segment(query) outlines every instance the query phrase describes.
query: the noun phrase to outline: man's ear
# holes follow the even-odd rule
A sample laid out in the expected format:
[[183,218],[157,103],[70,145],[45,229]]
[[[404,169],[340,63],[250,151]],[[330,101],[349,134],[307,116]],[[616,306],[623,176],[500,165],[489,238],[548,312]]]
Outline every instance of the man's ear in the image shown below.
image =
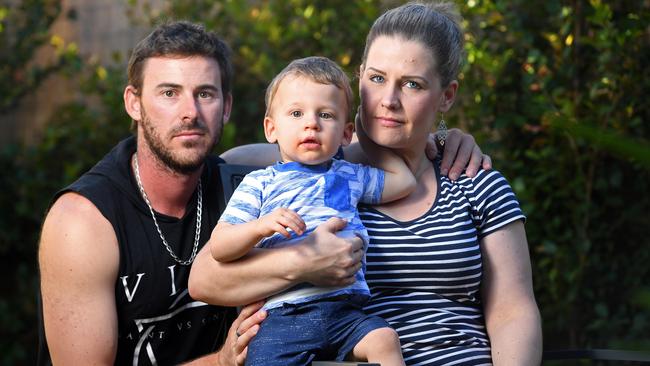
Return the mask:
[[448,85],[443,92],[442,96],[442,100],[439,108],[439,112],[447,112],[453,106],[459,85],[457,80],[452,80]]
[[267,140],[269,143],[273,143],[277,142],[276,129],[275,123],[272,117],[268,116],[265,116],[263,124],[265,136]]
[[226,124],[229,120],[232,111],[232,107],[233,101],[232,93],[227,93],[227,94],[224,99],[223,116],[223,124]]
[[123,95],[125,110],[134,121],[140,121],[142,117],[141,110],[141,102],[140,97],[136,88],[132,85],[128,85],[125,89]]
[[354,124],[351,122],[346,122],[344,127],[342,140],[341,143],[342,146],[348,146],[351,142],[354,130]]

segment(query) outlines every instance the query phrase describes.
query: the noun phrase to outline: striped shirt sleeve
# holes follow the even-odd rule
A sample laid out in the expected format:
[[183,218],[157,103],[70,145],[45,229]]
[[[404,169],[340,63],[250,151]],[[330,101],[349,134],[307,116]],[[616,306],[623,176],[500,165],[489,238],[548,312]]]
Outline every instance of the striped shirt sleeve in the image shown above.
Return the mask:
[[479,239],[501,228],[514,221],[526,219],[520,207],[520,205],[511,187],[503,175],[495,170],[491,170],[487,171],[481,170],[477,176],[472,180],[472,190],[471,195],[472,213],[473,219],[479,231]]

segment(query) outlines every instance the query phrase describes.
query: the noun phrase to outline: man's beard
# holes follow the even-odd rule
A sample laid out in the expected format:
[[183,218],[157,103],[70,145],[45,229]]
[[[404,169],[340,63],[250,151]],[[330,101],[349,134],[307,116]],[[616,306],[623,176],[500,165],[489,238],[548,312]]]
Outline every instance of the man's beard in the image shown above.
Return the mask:
[[[219,128],[214,138],[204,152],[202,152],[193,157],[185,157],[174,154],[173,150],[166,146],[158,131],[151,122],[143,108],[141,115],[141,119],[143,136],[148,145],[150,150],[159,162],[171,170],[179,174],[188,175],[197,171],[202,166],[205,161],[207,156],[212,150],[221,135],[223,127],[223,122],[219,123]],[[184,131],[200,131],[208,135],[209,130],[201,120],[196,118],[189,123],[184,123],[167,132],[169,137]],[[196,142],[186,141],[182,146],[189,148],[197,146]]]

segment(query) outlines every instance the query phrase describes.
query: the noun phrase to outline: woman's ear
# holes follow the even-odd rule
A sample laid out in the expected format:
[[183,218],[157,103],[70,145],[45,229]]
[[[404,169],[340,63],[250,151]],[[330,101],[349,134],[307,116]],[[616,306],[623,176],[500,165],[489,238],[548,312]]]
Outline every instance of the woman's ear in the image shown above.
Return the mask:
[[439,109],[440,112],[446,112],[453,106],[459,85],[457,80],[452,80],[447,86],[444,90],[442,96],[442,100]]
[[142,118],[140,94],[139,96],[138,91],[133,85],[128,85],[125,89],[123,95],[125,110],[134,121],[140,121]]
[[266,116],[264,119],[263,124],[265,136],[267,140],[269,143],[273,143],[277,142],[275,123],[271,116]]

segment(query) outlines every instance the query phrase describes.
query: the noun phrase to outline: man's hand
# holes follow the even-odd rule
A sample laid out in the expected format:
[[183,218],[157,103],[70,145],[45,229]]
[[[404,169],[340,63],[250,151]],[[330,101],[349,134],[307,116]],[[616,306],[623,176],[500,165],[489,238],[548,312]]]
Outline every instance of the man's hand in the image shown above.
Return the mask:
[[224,344],[219,353],[219,366],[244,365],[247,354],[248,346],[250,342],[259,331],[260,323],[265,319],[267,315],[265,311],[261,309],[263,302],[261,301],[246,306],[242,308],[238,316],[231,326]]
[[435,134],[429,134],[426,150],[427,157],[432,160],[437,156],[439,149],[442,149],[441,174],[446,175],[453,180],[457,180],[464,170],[468,177],[474,177],[480,168],[487,170],[492,168],[491,158],[487,154],[483,154],[481,150],[474,140],[473,136],[455,128],[449,130],[444,146],[438,145],[438,140]]
[[278,233],[290,239],[291,235],[287,229],[290,229],[298,235],[302,235],[306,229],[306,225],[300,216],[292,210],[285,208],[278,208],[272,212],[259,218],[256,225],[261,237],[268,237],[276,233]]
[[336,233],[346,227],[347,222],[339,218],[331,218],[316,228],[299,247],[301,255],[307,256],[309,260],[301,261],[309,264],[301,272],[300,282],[308,282],[318,286],[344,286],[354,283],[356,273],[361,267],[361,260],[363,256],[363,241],[360,237],[344,238],[337,237]]

